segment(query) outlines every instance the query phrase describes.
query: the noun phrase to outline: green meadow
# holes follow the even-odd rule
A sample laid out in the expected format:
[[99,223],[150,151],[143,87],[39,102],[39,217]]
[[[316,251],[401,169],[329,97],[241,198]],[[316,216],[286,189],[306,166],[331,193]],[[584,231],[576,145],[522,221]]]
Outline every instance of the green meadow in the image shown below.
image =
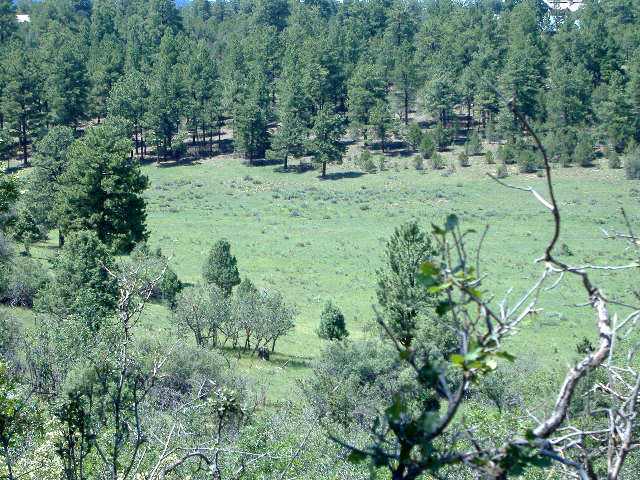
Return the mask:
[[[486,165],[483,157],[473,157],[471,167],[437,171],[413,169],[411,158],[388,157],[386,169],[374,174],[363,174],[352,164],[330,167],[328,179],[320,179],[318,171],[282,172],[276,165],[250,166],[236,157],[222,156],[191,163],[144,166],[151,185],[146,194],[151,247],[161,247],[181,280],[187,284],[201,283],[201,268],[210,247],[218,238],[229,238],[242,276],[250,277],[259,287],[278,289],[298,311],[295,331],[280,341],[270,363],[228,350],[229,360],[237,362],[269,403],[298,397],[297,383],[308,375],[314,359],[321,351],[323,343],[315,334],[323,304],[330,299],[344,311],[352,339],[377,335],[373,311],[376,300],[376,271],[381,265],[386,239],[399,224],[414,219],[429,231],[432,223],[442,224],[449,213],[458,214],[463,228],[478,231],[467,239],[473,248],[487,225],[489,229],[481,251],[484,290],[498,302],[505,298],[512,303],[536,281],[544,266],[536,263],[551,235],[551,215],[529,193],[501,186],[486,175],[495,171],[495,165]],[[624,207],[634,224],[640,217],[640,183],[624,179],[624,171],[608,169],[602,161],[602,168],[556,168],[553,173],[563,219],[559,253],[570,264],[623,264],[630,259],[625,243],[605,239],[602,229],[625,230],[620,208]],[[546,370],[564,367],[572,358],[573,346],[586,337],[595,342],[592,311],[574,305],[587,300],[575,278],[566,278],[555,288],[545,292],[537,314],[526,320],[506,348],[524,361]],[[634,272],[595,272],[595,276],[611,298],[623,300],[633,294],[632,289],[640,280]],[[171,325],[171,314],[163,305],[151,305],[145,313],[144,326],[159,334]],[[516,186],[531,186],[545,194],[545,178],[516,173],[515,166],[506,181]],[[48,245],[36,247],[33,255],[44,257],[55,251],[53,234]],[[23,310],[14,313],[28,322],[32,314]]]
[[[268,363],[245,357],[239,361],[251,378],[263,387],[268,400],[283,400],[295,394],[295,381],[304,378],[323,345],[315,333],[324,302],[330,299],[342,308],[352,337],[360,338],[377,333],[372,321],[377,269],[381,266],[385,242],[396,226],[416,218],[427,230],[453,212],[459,216],[463,227],[482,232],[487,224],[490,228],[481,251],[485,290],[499,300],[515,301],[536,279],[543,267],[534,263],[551,236],[551,214],[528,193],[500,186],[485,174],[494,171],[496,166],[484,164],[484,157],[473,157],[471,167],[461,168],[450,174],[431,170],[415,171],[409,158],[388,159],[387,169],[375,174],[362,174],[348,164],[333,167],[327,180],[320,179],[317,171],[283,173],[275,166],[249,166],[235,157],[221,157],[190,164],[158,167],[154,165],[144,167],[151,184],[147,193],[150,242],[171,257],[171,265],[185,283],[201,282],[201,267],[211,245],[220,237],[230,239],[241,273],[262,287],[278,289],[299,312],[294,332],[278,343],[278,354]],[[624,244],[605,239],[601,229],[624,229],[620,208],[624,206],[635,221],[640,214],[640,184],[624,179],[623,170],[592,168],[555,169],[554,178],[563,218],[560,252],[567,262],[601,264],[623,263],[629,258]],[[541,352],[533,361],[542,368],[562,367],[571,357],[557,353],[594,334],[592,311],[574,306],[579,287],[575,279],[566,278],[559,286],[545,293],[539,312],[527,320],[507,348],[525,360],[530,351]],[[627,299],[634,284],[625,272],[601,272],[596,276],[612,298]],[[515,169],[507,182],[546,191],[543,177],[516,174]],[[155,307],[148,312],[148,325],[165,326],[171,318],[163,307]],[[469,236],[469,245],[478,244],[480,233]]]

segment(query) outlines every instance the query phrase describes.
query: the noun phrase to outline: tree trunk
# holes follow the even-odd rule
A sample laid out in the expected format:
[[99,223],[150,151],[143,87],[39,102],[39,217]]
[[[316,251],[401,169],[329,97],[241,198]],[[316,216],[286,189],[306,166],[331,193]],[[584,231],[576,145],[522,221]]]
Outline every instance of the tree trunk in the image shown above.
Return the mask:
[[60,230],[60,226],[58,229],[58,240],[59,248],[61,248],[64,246],[65,240],[64,233]]
[[407,89],[405,87],[404,94],[404,121],[405,125],[408,125],[409,102],[409,93]]
[[325,178],[326,176],[326,172],[327,162],[325,161],[326,162],[322,162],[322,178]]
[[284,170],[287,170],[288,168],[288,153],[289,152],[285,153],[283,166]]

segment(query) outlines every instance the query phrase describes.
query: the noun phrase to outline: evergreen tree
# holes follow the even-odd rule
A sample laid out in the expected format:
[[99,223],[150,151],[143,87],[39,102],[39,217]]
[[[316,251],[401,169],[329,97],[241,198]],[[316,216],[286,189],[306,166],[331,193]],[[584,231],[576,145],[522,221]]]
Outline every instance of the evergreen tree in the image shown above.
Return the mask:
[[226,240],[219,240],[213,246],[203,267],[203,277],[208,284],[213,284],[220,288],[227,297],[231,295],[232,289],[236,286],[240,284],[240,278],[237,266],[237,260],[231,253],[231,248],[230,243]]
[[61,188],[58,197],[56,213],[62,234],[66,236],[69,232],[81,230],[94,230],[100,240],[118,252],[128,252],[138,243],[147,239],[145,201],[142,195],[148,183],[147,178],[141,173],[139,164],[130,157],[131,141],[123,133],[127,130],[115,121],[105,121],[102,125],[90,128],[83,137],[75,142],[68,151],[69,165],[61,177]]
[[233,129],[235,146],[236,150],[242,153],[250,162],[254,159],[264,157],[269,144],[268,122],[269,118],[269,94],[266,76],[255,66],[251,70],[245,86],[241,88],[240,97],[234,108]]
[[68,165],[68,152],[75,139],[73,131],[70,127],[58,126],[50,129],[47,133],[36,145],[33,160],[33,169],[29,179],[25,203],[36,221],[41,227],[48,229],[58,226],[58,222],[55,209],[51,208],[55,203],[59,194],[61,177]]
[[0,45],[4,44],[14,35],[18,28],[18,24],[16,18],[16,10],[14,2],[11,0],[0,0]]
[[115,264],[107,246],[102,243],[94,232],[79,231],[68,236],[65,244],[54,263],[54,279],[36,301],[36,309],[61,318],[76,316],[87,322],[93,331],[98,331],[107,317],[114,313],[118,294],[117,281],[108,271],[115,272]]
[[159,140],[157,155],[166,159],[168,154],[173,152],[173,139],[178,129],[183,104],[183,87],[179,63],[178,43],[173,35],[168,30],[162,38],[158,57],[154,69],[154,73],[149,86],[149,103],[147,109],[147,122]]
[[349,336],[349,332],[347,331],[344,316],[338,307],[334,306],[331,302],[327,302],[325,305],[321,315],[319,328],[317,334],[321,339],[330,340],[336,340],[340,341]]
[[345,130],[343,118],[339,115],[335,114],[333,108],[328,105],[324,105],[318,112],[314,120],[312,135],[311,148],[316,162],[322,165],[322,177],[326,177],[326,170],[327,164],[341,161],[346,149],[341,140]]
[[46,36],[44,45],[46,61],[45,74],[46,97],[50,120],[51,124],[71,126],[77,128],[80,121],[86,117],[88,104],[89,83],[83,51],[77,47],[82,42],[81,38],[68,31],[63,30],[57,33],[51,33]]
[[384,267],[377,272],[378,282],[377,294],[378,301],[382,308],[386,323],[401,344],[407,347],[411,345],[416,331],[418,317],[430,304],[431,300],[424,287],[418,281],[419,268],[425,262],[431,259],[436,253],[436,248],[432,244],[431,240],[420,228],[416,222],[410,222],[396,229],[386,246]]
[[42,78],[33,58],[31,52],[25,52],[24,45],[20,43],[15,43],[7,56],[7,60],[4,66],[7,81],[2,90],[1,104],[6,122],[11,131],[18,139],[19,147],[22,152],[24,165],[28,165],[29,153],[29,146],[33,138],[40,134],[44,112],[42,93],[41,89],[42,83]]
[[146,148],[144,138],[144,133],[143,126],[147,111],[149,92],[148,85],[144,77],[140,72],[133,70],[118,79],[111,90],[107,102],[107,111],[109,115],[124,118],[133,126],[135,149],[136,154],[140,154],[142,159],[144,159]]
[[348,83],[348,115],[351,128],[362,135],[366,146],[367,142],[367,133],[372,125],[372,113],[375,107],[386,100],[386,94],[385,83],[376,66],[369,63],[361,63],[355,69]]

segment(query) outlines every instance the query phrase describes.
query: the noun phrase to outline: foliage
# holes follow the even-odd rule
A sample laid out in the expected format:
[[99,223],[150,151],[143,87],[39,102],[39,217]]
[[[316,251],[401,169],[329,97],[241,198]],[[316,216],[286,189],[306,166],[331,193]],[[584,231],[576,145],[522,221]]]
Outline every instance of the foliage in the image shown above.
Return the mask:
[[606,151],[606,155],[608,160],[608,164],[609,168],[614,169],[619,169],[623,168],[622,158],[621,158],[619,153],[614,148],[608,147]]
[[431,134],[427,132],[422,135],[420,141],[419,148],[421,156],[425,159],[429,159],[433,157],[436,153],[436,145],[433,139]]
[[625,173],[627,179],[640,179],[640,154],[637,148],[625,154]]
[[437,124],[429,134],[432,135],[434,143],[436,144],[438,151],[443,151],[450,146],[453,141],[453,130],[444,127],[440,124]]
[[417,280],[419,266],[437,254],[429,236],[425,234],[415,222],[410,222],[398,227],[386,244],[384,267],[377,272],[377,295],[378,301],[382,308],[385,321],[393,334],[401,344],[408,346],[412,343],[415,333],[419,316],[433,304],[433,300],[424,290]]
[[445,160],[445,158],[440,153],[436,152],[432,156],[431,160],[432,168],[435,170],[439,170],[444,169],[446,165]]
[[463,151],[458,156],[458,162],[461,167],[467,167],[471,166],[469,155]]
[[539,153],[535,152],[530,149],[525,148],[520,150],[519,149],[517,161],[519,169],[521,173],[535,173],[542,167],[542,162]]
[[595,158],[594,143],[592,137],[587,133],[583,133],[580,137],[577,144],[575,149],[574,156],[575,160],[583,167],[588,168],[594,165]]
[[237,266],[237,259],[231,253],[231,244],[226,240],[222,239],[217,241],[211,249],[203,268],[203,277],[207,283],[215,285],[221,289],[224,295],[228,297],[231,293],[233,288],[240,284],[240,278]]
[[377,169],[374,160],[373,156],[369,151],[365,149],[356,157],[356,164],[359,168],[365,172],[370,173],[375,173]]
[[465,153],[470,156],[476,156],[482,154],[482,144],[478,133],[474,130],[469,137],[465,145]]
[[36,301],[36,309],[62,319],[72,316],[80,317],[94,331],[100,330],[104,321],[114,312],[118,295],[118,288],[114,277],[115,267],[111,253],[107,246],[103,244],[94,232],[80,231],[69,236],[54,263],[54,278],[45,290],[41,292]]
[[487,151],[485,154],[485,160],[488,165],[492,165],[496,163],[495,162],[494,154],[492,151],[488,150]]
[[423,133],[421,128],[419,124],[415,122],[413,122],[408,125],[406,136],[407,140],[413,151],[417,151],[421,146],[423,137]]
[[334,305],[329,301],[325,305],[320,318],[320,324],[317,333],[320,338],[327,340],[341,340],[349,336],[349,332],[347,331],[344,316],[338,307]]
[[95,230],[99,239],[119,252],[128,252],[139,242],[147,238],[145,203],[142,194],[147,186],[147,178],[141,173],[139,164],[130,157],[131,141],[123,136],[123,124],[113,120],[89,129],[84,136],[73,144],[69,151],[69,165],[61,177],[61,186],[56,207],[56,213],[63,234],[81,230]]

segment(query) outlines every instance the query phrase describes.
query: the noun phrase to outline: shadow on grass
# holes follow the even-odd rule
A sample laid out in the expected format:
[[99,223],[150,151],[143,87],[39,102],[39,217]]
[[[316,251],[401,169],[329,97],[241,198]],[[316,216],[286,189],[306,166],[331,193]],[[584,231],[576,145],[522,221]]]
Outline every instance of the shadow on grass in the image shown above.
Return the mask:
[[320,176],[319,179],[322,180],[331,180],[331,181],[347,179],[353,179],[361,177],[366,174],[362,172],[352,171],[348,171],[346,172],[335,172],[326,174],[324,177]]

